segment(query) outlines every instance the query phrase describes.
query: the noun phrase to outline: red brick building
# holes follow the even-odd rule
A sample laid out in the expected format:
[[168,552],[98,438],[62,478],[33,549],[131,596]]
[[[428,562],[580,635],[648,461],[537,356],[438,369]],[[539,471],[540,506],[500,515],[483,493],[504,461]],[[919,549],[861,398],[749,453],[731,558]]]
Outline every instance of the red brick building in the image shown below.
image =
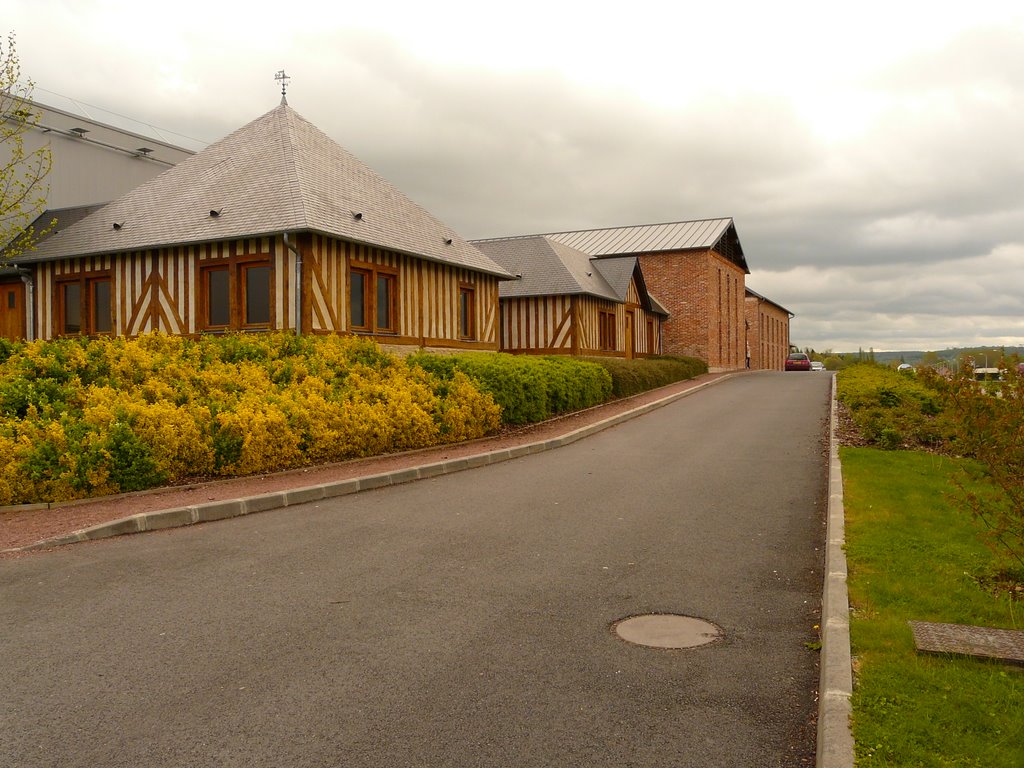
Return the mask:
[[733,219],[716,219],[547,234],[548,239],[563,243],[598,258],[637,256],[650,294],[656,296],[670,315],[663,325],[662,353],[693,356],[705,360],[712,372],[746,368],[745,277],[749,272]]
[[747,288],[745,302],[747,342],[750,369],[759,370],[784,370],[784,363],[789,350],[789,322],[793,314],[780,305]]

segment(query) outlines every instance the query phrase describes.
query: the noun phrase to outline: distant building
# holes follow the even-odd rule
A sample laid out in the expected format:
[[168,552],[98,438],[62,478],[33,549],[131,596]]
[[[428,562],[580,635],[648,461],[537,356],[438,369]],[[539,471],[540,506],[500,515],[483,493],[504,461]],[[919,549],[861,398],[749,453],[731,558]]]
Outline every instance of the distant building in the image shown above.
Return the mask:
[[43,91],[41,96],[25,106],[39,113],[39,120],[24,135],[25,152],[33,152],[40,147],[49,146],[53,163],[44,188],[48,210],[75,208],[109,202],[189,157],[202,148],[202,143],[102,109]]
[[794,315],[782,306],[747,288],[745,300],[745,317],[749,363],[748,367],[754,370],[784,370],[786,357],[790,347],[789,322]]

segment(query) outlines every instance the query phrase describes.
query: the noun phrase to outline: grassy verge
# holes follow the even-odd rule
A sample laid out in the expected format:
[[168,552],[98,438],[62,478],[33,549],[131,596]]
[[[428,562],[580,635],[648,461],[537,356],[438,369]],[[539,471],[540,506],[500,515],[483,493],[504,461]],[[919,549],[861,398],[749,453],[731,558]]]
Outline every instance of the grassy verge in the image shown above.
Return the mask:
[[916,654],[908,620],[919,620],[1024,629],[1024,604],[984,590],[979,584],[996,568],[990,552],[978,541],[977,530],[967,515],[952,508],[946,498],[956,460],[919,452],[847,448],[842,450],[851,615],[851,640],[855,663],[853,722],[858,768],[885,766],[962,766],[983,768],[1019,768],[1024,765],[1024,668],[971,658]]

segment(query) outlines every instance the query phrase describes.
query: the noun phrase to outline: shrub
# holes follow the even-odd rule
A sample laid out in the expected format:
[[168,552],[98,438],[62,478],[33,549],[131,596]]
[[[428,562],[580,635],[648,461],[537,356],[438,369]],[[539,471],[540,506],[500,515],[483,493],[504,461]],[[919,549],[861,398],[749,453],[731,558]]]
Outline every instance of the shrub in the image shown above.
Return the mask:
[[926,378],[903,375],[892,369],[871,363],[860,363],[847,367],[837,374],[837,398],[846,407],[865,440],[884,449],[912,448],[917,447],[940,448],[952,433],[952,427],[944,413],[940,394]]
[[372,341],[350,337],[296,337],[286,333],[204,336],[197,340],[156,334],[136,338],[64,339],[3,347],[8,356],[0,362],[0,504],[66,500],[148,487],[197,475],[234,475],[269,471],[481,437],[499,425],[499,407],[461,372],[441,378],[382,352]]
[[1017,567],[1024,569],[1024,374],[1010,365],[995,391],[975,381],[973,367],[964,364],[952,378],[946,379],[931,371],[923,375],[937,389],[947,407],[948,416],[955,430],[953,444],[958,452],[973,459],[976,463],[966,465],[955,482],[958,490],[955,500],[961,508],[969,512],[982,527],[985,540],[993,551],[1014,561]]
[[512,355],[501,353],[469,353],[454,355],[440,355],[419,352],[407,358],[410,364],[418,366],[444,380],[451,380],[456,371],[462,372],[500,406],[502,424],[517,425],[539,422],[557,414],[592,406],[607,400],[611,393],[611,379],[608,373],[595,363],[572,357]]
[[707,366],[705,362],[696,358],[677,356],[658,356],[628,360],[620,358],[586,358],[606,368],[612,379],[612,392],[615,397],[626,397],[683,380],[691,379],[707,372]]

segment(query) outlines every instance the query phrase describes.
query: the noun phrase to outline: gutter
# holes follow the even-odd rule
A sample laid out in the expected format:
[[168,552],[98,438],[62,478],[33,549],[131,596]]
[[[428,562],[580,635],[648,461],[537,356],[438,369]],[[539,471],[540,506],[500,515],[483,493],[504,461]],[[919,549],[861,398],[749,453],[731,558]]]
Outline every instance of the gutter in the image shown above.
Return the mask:
[[302,257],[300,252],[290,240],[288,232],[284,231],[282,234],[284,244],[288,250],[295,254],[295,285],[294,294],[295,316],[294,328],[297,336],[301,336],[302,304]]

